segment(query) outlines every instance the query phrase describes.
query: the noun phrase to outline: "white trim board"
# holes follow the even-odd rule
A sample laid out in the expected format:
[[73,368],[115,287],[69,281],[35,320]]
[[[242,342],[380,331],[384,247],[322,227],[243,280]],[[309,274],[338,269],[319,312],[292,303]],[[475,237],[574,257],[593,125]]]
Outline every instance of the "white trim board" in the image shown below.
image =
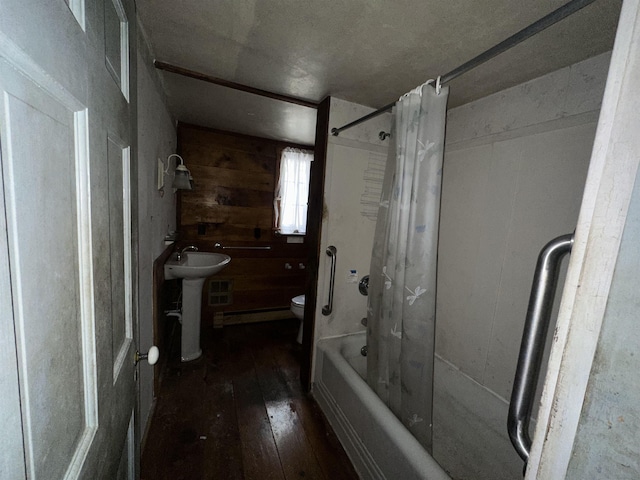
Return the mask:
[[569,464],[594,356],[604,315],[631,196],[640,159],[640,138],[637,134],[640,129],[640,119],[637,114],[640,104],[637,86],[640,81],[640,0],[625,0],[623,5],[588,176],[551,353],[539,415],[525,480],[564,478]]

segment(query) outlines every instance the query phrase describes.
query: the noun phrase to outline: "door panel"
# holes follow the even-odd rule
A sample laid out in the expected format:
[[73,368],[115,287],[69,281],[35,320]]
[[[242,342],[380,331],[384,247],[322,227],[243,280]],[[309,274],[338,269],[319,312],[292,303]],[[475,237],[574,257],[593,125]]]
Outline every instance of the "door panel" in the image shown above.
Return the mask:
[[120,460],[115,480],[131,480],[135,478],[135,451],[136,447],[135,438],[135,420],[133,412],[129,423],[129,427],[127,433],[127,440],[124,444],[120,457]]
[[77,137],[76,115],[69,107],[10,69],[4,61],[0,68],[3,92],[3,169],[5,189],[5,201],[15,330],[17,343],[25,452],[28,475],[33,478],[59,478],[70,468],[73,458],[82,455],[83,437],[94,435],[96,421],[94,404],[95,373],[91,371],[91,352],[84,352],[82,339],[93,329],[93,315],[89,306],[92,302],[92,286],[81,282],[80,261],[90,260],[81,257],[88,238],[80,238],[78,226],[88,219],[79,218],[78,204],[88,201],[79,197],[77,185],[85,181],[79,173],[89,160],[77,146],[86,140]]
[[[19,389],[18,382],[17,355],[13,317],[11,292],[11,282],[8,275],[0,275],[0,303],[3,307],[0,311],[0,392],[0,423],[7,432],[14,432],[14,435],[0,435],[0,471],[9,478],[19,479],[26,477],[23,447]],[[3,207],[0,213],[0,232],[5,232],[0,234],[0,272],[9,272],[9,263],[6,222]],[[2,174],[2,132],[0,132],[0,177]],[[3,182],[0,182],[0,207],[4,206],[2,201],[4,194]]]
[[130,148],[124,146],[122,141],[110,134],[107,144],[107,148],[109,223],[109,238],[111,289],[111,323],[114,382],[116,381],[121,370],[132,342],[131,305],[130,259],[129,250],[124,247],[131,244],[130,215],[129,207],[130,201],[128,182],[128,173],[130,166],[129,156]]
[[7,277],[0,279],[0,297],[4,311],[0,315],[0,386],[3,392],[0,404],[0,419],[8,428],[0,443],[0,477],[9,471],[11,479],[135,478],[134,407],[135,403],[133,327],[135,323],[131,277],[133,258],[130,171],[133,109],[129,103],[129,46],[135,32],[131,32],[126,18],[135,18],[132,1],[108,0],[97,2],[25,2],[21,0],[0,0],[3,12],[0,21],[0,153],[2,180],[0,195],[0,226],[6,222],[6,234],[0,241],[0,263]]

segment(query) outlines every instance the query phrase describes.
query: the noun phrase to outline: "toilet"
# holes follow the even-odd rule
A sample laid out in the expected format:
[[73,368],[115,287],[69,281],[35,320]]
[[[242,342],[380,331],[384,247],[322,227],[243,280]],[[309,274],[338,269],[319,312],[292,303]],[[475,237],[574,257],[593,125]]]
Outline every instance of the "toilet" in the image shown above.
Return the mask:
[[304,313],[305,303],[305,295],[300,295],[293,298],[292,297],[290,309],[294,316],[300,320],[300,324],[298,334],[296,339],[297,343],[302,344],[303,326]]

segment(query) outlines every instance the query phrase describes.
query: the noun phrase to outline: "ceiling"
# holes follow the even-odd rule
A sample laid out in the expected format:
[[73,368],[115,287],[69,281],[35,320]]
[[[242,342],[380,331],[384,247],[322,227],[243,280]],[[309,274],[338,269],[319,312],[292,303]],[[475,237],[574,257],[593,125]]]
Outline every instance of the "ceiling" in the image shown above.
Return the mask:
[[[374,108],[384,106],[428,79],[443,75],[564,4],[567,0],[252,0],[136,0],[141,21],[155,59],[207,75],[268,91],[317,102],[329,95]],[[528,40],[449,83],[450,87],[449,107],[455,107],[612,49],[621,0],[598,0]],[[315,109],[267,98],[163,71],[162,75],[171,111],[179,121],[303,144],[313,144],[315,132]]]

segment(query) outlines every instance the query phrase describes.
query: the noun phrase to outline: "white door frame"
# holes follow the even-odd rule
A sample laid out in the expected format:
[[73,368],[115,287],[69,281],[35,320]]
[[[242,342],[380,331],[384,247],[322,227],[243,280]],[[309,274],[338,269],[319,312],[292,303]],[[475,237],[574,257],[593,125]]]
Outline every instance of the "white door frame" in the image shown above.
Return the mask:
[[525,480],[539,479],[544,480],[565,478],[570,459],[610,289],[631,196],[640,162],[640,97],[637,89],[640,82],[640,0],[625,0],[622,7],[588,175],[551,351],[541,404]]

